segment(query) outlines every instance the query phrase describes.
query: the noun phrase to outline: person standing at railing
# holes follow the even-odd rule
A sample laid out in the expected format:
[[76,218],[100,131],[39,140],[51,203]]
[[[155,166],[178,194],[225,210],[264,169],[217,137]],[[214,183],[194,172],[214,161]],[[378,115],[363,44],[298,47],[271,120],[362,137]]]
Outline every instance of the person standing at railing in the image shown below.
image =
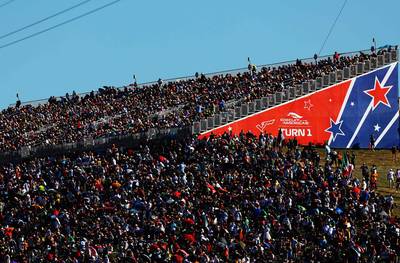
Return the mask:
[[340,54],[337,52],[335,52],[333,56],[333,61],[334,63],[338,63],[339,62]]
[[19,108],[21,105],[21,101],[19,97],[19,96],[18,92],[16,95],[17,99],[16,104],[16,108]]

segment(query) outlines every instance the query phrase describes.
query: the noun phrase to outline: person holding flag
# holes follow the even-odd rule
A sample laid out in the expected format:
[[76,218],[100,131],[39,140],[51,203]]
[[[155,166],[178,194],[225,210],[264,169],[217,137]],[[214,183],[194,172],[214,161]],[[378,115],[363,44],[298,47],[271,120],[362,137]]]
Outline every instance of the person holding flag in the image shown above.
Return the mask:
[[347,153],[343,152],[342,156],[341,165],[343,177],[344,176],[348,178],[350,178],[352,177],[352,173],[354,169],[354,167],[349,161],[349,159]]

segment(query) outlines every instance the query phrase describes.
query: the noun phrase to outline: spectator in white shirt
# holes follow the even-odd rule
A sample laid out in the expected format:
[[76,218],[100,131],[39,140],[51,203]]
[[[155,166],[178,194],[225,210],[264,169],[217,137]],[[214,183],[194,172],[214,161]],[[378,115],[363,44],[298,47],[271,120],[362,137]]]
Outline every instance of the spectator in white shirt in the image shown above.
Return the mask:
[[389,169],[388,173],[387,174],[387,179],[390,190],[392,188],[394,188],[394,174],[395,174],[393,170],[394,169]]

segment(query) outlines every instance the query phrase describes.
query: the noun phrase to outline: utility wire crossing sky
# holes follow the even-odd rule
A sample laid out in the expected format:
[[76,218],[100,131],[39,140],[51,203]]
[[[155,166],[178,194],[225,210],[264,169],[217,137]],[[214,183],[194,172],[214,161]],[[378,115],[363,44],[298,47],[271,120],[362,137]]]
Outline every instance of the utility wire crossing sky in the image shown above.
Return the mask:
[[[2,109],[15,101],[18,92],[22,101],[48,98],[52,95],[59,96],[71,91],[84,92],[95,90],[104,85],[122,86],[133,82],[132,76],[136,75],[139,83],[178,76],[192,75],[196,72],[211,72],[246,67],[248,56],[254,64],[266,64],[312,56],[316,53],[329,54],[340,52],[369,49],[374,37],[380,46],[399,43],[398,22],[395,16],[389,16],[388,5],[392,11],[400,7],[399,1],[389,0],[384,6],[370,0],[300,1],[281,1],[275,2],[255,1],[248,3],[237,1],[203,1],[201,5],[185,1],[152,1],[138,2],[126,0],[62,1],[39,0],[35,1],[14,0],[0,2],[0,78],[3,94],[0,100]],[[365,19],[365,15],[374,13],[374,20]]]

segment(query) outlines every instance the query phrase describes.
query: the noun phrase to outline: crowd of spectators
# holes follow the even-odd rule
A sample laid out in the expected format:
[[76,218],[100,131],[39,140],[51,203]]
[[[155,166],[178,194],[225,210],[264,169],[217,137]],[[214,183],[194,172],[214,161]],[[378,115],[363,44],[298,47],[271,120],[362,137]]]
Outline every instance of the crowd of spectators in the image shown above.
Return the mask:
[[143,132],[151,128],[166,128],[187,126],[192,124],[195,120],[212,115],[216,109],[225,110],[229,101],[250,101],[282,90],[288,87],[350,65],[366,59],[370,56],[362,53],[349,57],[336,54],[332,57],[309,63],[305,63],[299,60],[292,64],[275,67],[265,67],[257,69],[252,65],[249,71],[236,74],[219,75],[208,77],[199,73],[192,79],[164,83],[160,79],[156,84],[139,87],[135,84],[119,89],[112,87],[105,87],[86,95],[68,94],[60,99],[51,96],[47,103],[36,106],[28,105],[19,105],[3,110],[0,114],[0,151],[15,151],[25,146],[54,145],[79,141],[85,138],[93,139],[103,137]]
[[300,148],[292,140],[284,146],[279,139],[266,134],[258,136],[243,133],[238,136],[228,134],[201,140],[192,137],[155,143],[145,143],[132,149],[122,149],[115,146],[101,153],[87,152],[69,156],[38,158],[17,164],[10,164],[0,167],[0,258],[2,262],[241,262],[397,262],[400,250],[400,220],[392,214],[393,197],[381,195],[353,176],[351,170],[329,157],[322,156],[311,146]]

